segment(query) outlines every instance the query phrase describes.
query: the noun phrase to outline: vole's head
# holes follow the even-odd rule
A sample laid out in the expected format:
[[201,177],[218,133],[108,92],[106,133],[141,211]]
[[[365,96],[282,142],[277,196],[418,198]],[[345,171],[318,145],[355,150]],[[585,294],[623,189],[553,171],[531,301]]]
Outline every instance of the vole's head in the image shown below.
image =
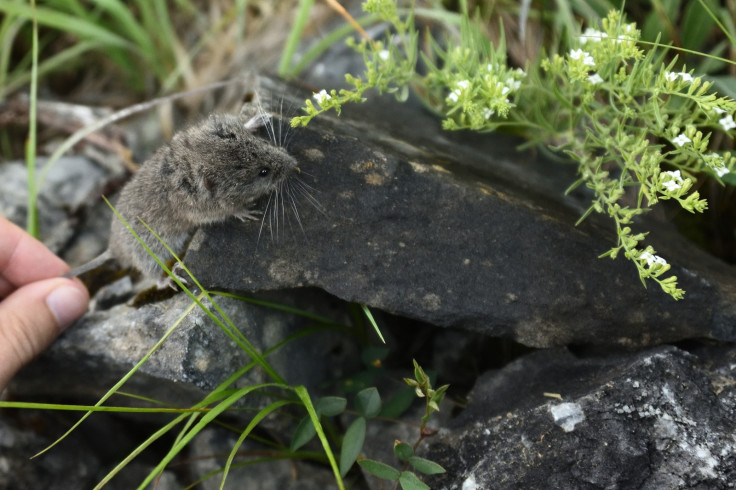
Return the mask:
[[272,145],[266,140],[255,135],[254,131],[268,121],[264,115],[248,119],[231,115],[213,115],[190,132],[190,138],[185,139],[191,143],[190,151],[197,150],[199,161],[191,167],[199,184],[200,190],[207,198],[222,202],[223,207],[237,207],[251,202],[278,189],[283,182],[297,169],[297,161],[282,148]]

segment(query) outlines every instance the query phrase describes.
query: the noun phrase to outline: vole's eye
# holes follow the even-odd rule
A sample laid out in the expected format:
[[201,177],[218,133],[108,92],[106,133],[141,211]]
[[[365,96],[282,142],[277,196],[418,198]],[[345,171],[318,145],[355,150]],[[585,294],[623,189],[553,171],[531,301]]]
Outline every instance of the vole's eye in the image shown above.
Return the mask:
[[271,170],[267,167],[263,167],[259,169],[258,174],[260,177],[264,177],[269,175],[270,171]]

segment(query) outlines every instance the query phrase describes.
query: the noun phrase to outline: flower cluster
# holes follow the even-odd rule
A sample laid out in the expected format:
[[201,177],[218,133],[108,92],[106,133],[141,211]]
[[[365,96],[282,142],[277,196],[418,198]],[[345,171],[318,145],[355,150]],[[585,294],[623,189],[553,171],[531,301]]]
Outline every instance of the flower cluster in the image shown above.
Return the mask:
[[508,67],[503,41],[494,47],[476,23],[462,22],[459,42],[429,42],[430,49],[422,53],[427,75],[416,73],[418,35],[410,16],[401,21],[394,1],[370,0],[364,3],[364,10],[378,14],[393,27],[387,45],[380,41],[350,42],[364,57],[366,68],[363,78],[346,75],[346,80],[356,88],[316,92],[306,103],[306,116],[292,119],[292,124],[306,124],[310,118],[326,110],[338,110],[343,102],[364,100],[361,95],[369,88],[395,93],[399,100],[406,99],[409,83],[421,87],[426,104],[444,115],[443,128],[487,131],[510,125],[536,142],[544,143],[577,160],[579,177],[570,190],[582,184],[592,190],[593,200],[581,220],[593,212],[605,214],[613,221],[618,237],[617,244],[601,256],[616,258],[620,253],[633,262],[642,280],[653,280],[676,300],[684,296],[675,276],[665,277],[671,266],[644,243],[647,233],[631,231],[641,216],[660,200],[672,200],[691,213],[704,212],[708,203],[698,195],[696,181],[703,173],[735,184],[736,155],[712,151],[711,138],[713,132],[733,136],[736,129],[736,100],[714,95],[711,82],[689,70],[658,62],[665,57],[660,46],[651,47],[646,53],[639,48],[640,32],[635,24],[625,22],[620,11],[611,11],[598,27],[587,27],[563,53],[544,58],[535,66],[528,66],[529,76],[522,70]]
[[[674,200],[685,210],[695,213],[707,210],[707,203],[694,188],[697,174],[706,171],[720,179],[734,169],[734,157],[713,152],[709,148],[711,134],[707,128],[728,132],[736,129],[736,102],[726,97],[718,99],[710,93],[711,84],[689,71],[673,69],[674,62],[658,68],[652,62],[655,52],[645,55],[637,46],[640,34],[635,25],[624,23],[619,12],[612,12],[602,23],[602,29],[587,28],[565,56],[556,55],[542,62],[542,67],[561,86],[555,92],[566,96],[559,106],[570,109],[569,118],[559,125],[575,128],[564,138],[556,137],[560,148],[579,161],[581,178],[575,185],[584,184],[594,191],[595,198],[588,212],[604,213],[612,217],[619,235],[617,245],[603,255],[614,258],[621,252],[635,263],[642,279],[652,279],[677,300],[684,294],[676,285],[676,277],[663,277],[670,266],[649,247],[642,251],[640,247],[647,233],[634,234],[631,228],[634,219],[660,200]],[[623,204],[623,195],[638,188],[637,205]],[[614,178],[601,168],[617,168]]]
[[492,128],[498,119],[504,119],[515,105],[515,100],[522,86],[522,82],[526,75],[522,69],[511,69],[505,65],[505,59],[500,56],[482,64],[478,54],[466,48],[457,47],[446,54],[444,68],[433,71],[428,77],[435,83],[439,90],[447,90],[444,100],[446,106],[444,110],[449,117],[442,122],[446,129],[468,128],[478,130]]

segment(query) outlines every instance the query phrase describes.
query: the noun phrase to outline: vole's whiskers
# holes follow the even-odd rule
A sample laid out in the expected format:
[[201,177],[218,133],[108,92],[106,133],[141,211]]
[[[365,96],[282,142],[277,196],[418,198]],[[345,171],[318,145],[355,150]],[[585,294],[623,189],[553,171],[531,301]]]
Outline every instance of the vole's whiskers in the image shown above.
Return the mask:
[[297,177],[291,179],[293,182],[294,195],[297,193],[305,198],[318,212],[324,216],[328,216],[324,208],[319,201],[313,194],[318,192],[317,190],[302,180]]
[[[256,249],[260,241],[267,216],[269,216],[271,208],[272,198],[274,193],[270,194],[267,202],[266,207],[263,213],[260,225],[256,243]],[[270,224],[270,217],[269,222]]]
[[286,182],[285,190],[295,217],[297,223],[302,232],[303,236],[306,238],[307,236],[302,224],[301,218],[298,210],[297,201],[291,181]]

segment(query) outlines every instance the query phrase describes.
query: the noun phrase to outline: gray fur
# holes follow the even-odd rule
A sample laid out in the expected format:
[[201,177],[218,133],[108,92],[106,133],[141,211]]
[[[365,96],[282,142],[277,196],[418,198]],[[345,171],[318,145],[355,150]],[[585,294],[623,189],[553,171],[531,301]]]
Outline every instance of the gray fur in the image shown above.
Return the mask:
[[[256,219],[252,206],[256,200],[278,190],[283,183],[297,168],[297,161],[283,149],[272,145],[251,133],[268,122],[268,117],[249,103],[238,116],[228,115],[213,115],[203,122],[178,133],[146,162],[122,190],[116,209],[158,257],[165,262],[172,258],[165,247],[151,234],[140,220],[149,225],[180,257],[194,232],[199,226],[222,221],[233,215],[241,220]],[[113,217],[108,250],[95,260],[97,267],[112,255],[121,266],[135,268],[148,277],[160,276],[160,267],[118,218]],[[91,269],[85,264],[69,274],[76,275]]]

